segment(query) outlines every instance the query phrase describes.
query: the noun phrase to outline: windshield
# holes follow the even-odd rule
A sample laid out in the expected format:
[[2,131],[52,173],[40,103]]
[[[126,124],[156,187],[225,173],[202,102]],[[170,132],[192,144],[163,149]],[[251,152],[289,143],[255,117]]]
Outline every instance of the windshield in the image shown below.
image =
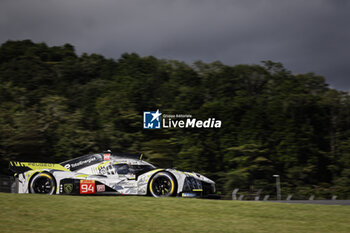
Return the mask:
[[118,174],[123,175],[131,173],[137,175],[137,176],[144,173],[148,172],[155,169],[155,167],[151,165],[137,165],[119,164],[114,164],[113,166],[115,170]]

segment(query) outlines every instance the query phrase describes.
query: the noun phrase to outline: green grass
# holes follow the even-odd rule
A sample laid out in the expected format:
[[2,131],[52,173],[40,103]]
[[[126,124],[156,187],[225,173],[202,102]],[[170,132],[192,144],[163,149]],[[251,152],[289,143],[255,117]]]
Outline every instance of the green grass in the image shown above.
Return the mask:
[[135,197],[117,196],[54,196],[0,193],[0,232],[85,232],[192,232],[270,232],[289,232],[328,232],[350,232],[350,206],[333,206],[255,202],[249,202],[170,198]]

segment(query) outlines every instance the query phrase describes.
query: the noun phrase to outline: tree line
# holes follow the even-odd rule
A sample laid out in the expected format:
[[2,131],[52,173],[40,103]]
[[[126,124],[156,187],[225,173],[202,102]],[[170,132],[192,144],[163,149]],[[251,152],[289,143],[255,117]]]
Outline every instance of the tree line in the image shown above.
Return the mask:
[[[0,157],[1,172],[6,174],[9,160],[58,162],[86,154],[110,149],[117,152],[146,154],[149,161],[159,166],[199,172],[216,181],[218,190],[227,196],[236,187],[246,189],[262,189],[269,194],[275,191],[273,174],[280,174],[283,193],[293,193],[297,195],[307,195],[311,193],[325,197],[337,195],[341,198],[350,198],[350,102],[349,93],[330,88],[322,76],[312,73],[294,74],[279,62],[265,61],[260,64],[228,66],[220,62],[206,63],[198,61],[190,65],[176,60],[158,59],[152,56],[142,57],[134,53],[125,53],[117,60],[109,59],[97,54],[87,54],[77,55],[72,45],[54,46],[25,40],[4,42],[0,48]],[[199,119],[215,118],[221,120],[222,128],[173,128],[157,130],[147,130],[142,127],[142,111],[157,110],[170,114],[190,114]]]

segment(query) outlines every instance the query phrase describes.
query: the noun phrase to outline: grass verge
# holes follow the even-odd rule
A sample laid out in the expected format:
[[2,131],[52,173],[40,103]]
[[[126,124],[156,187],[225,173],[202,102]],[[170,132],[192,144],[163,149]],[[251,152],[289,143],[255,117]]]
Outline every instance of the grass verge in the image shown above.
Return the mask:
[[263,202],[248,202],[230,201],[172,198],[133,197],[121,196],[73,196],[16,194],[0,193],[0,231],[4,233],[25,232],[125,232],[225,232],[280,232],[315,232],[319,233],[326,232],[350,232],[350,206],[335,206],[269,203]]

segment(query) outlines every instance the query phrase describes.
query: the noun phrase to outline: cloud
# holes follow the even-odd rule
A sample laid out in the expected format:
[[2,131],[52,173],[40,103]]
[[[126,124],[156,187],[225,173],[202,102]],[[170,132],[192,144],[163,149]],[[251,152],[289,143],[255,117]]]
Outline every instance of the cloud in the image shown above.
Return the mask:
[[50,45],[73,44],[78,52],[99,53],[108,57],[117,58],[124,52],[136,52],[142,55],[153,55],[160,58],[168,58],[186,61],[203,60],[207,62],[219,60],[228,65],[258,63],[262,60],[280,61],[288,68],[297,73],[313,72],[325,76],[328,82],[334,87],[350,91],[350,83],[348,76],[350,69],[346,62],[350,60],[350,33],[348,26],[350,22],[349,5],[346,0],[312,0],[306,1],[250,0],[240,1],[222,0],[215,1],[205,0],[103,0],[98,1],[86,0],[2,0],[0,4],[0,43],[9,40],[31,39],[37,42],[45,42]]

